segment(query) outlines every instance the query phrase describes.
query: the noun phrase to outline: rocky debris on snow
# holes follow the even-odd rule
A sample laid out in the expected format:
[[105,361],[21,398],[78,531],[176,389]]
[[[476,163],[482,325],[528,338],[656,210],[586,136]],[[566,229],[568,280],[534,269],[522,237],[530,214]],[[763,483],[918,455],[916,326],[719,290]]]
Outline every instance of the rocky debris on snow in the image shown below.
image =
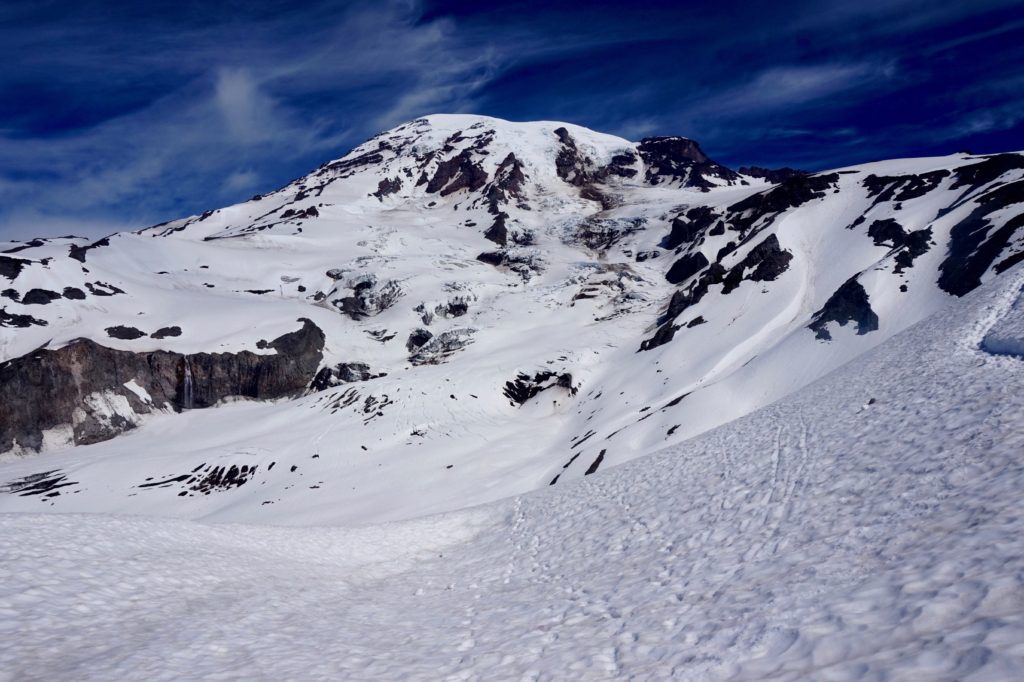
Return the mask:
[[394,194],[401,190],[402,186],[402,180],[397,176],[393,178],[385,178],[378,183],[378,189],[371,195],[382,201],[384,197]]
[[815,337],[828,342],[833,338],[828,330],[828,323],[834,322],[844,327],[847,323],[856,323],[856,334],[861,335],[878,329],[878,317],[872,309],[866,289],[854,277],[848,280],[833,294],[819,311],[815,313],[808,328],[815,332]]
[[514,407],[522,405],[541,392],[556,387],[564,389],[568,392],[570,396],[575,396],[578,390],[573,384],[573,376],[567,372],[558,373],[546,370],[542,370],[531,375],[524,373],[517,374],[516,378],[505,383],[503,395],[510,400],[510,404]]
[[311,382],[309,388],[311,392],[319,392],[347,383],[360,382],[387,376],[386,372],[373,374],[368,364],[359,362],[349,362],[321,368]]
[[348,287],[351,291],[351,295],[338,298],[332,298],[340,291],[336,287],[328,296],[331,305],[354,320],[360,320],[376,315],[391,307],[402,296],[403,292],[399,284],[393,280],[387,280],[380,282],[375,275],[370,274],[356,277],[348,283]]
[[535,275],[543,272],[544,263],[539,251],[532,249],[528,250],[509,248],[491,252],[485,252],[478,255],[475,260],[497,267],[504,267],[517,274],[526,282]]
[[259,465],[240,465],[219,466],[207,465],[204,462],[188,473],[157,480],[149,480],[136,486],[141,489],[157,489],[179,487],[183,490],[177,494],[181,497],[190,496],[196,493],[207,495],[243,486],[255,476]]
[[104,282],[98,282],[93,283],[87,282],[84,284],[91,294],[98,296],[112,296],[125,293],[122,289]]
[[41,500],[47,500],[59,496],[64,492],[70,492],[61,489],[79,485],[78,481],[72,481],[68,479],[68,475],[60,470],[50,470],[25,476],[0,485],[0,493],[12,494],[24,497],[37,497]]
[[27,328],[31,326],[48,326],[48,321],[37,318],[27,314],[8,313],[6,308],[0,308],[0,327]]
[[569,239],[570,243],[582,244],[593,251],[606,251],[619,241],[644,229],[646,222],[643,218],[608,219],[589,216],[579,221]]
[[420,328],[421,329],[414,329],[409,336],[406,343],[406,347],[408,351],[413,352],[422,347],[433,338],[433,334],[428,330]]
[[431,365],[443,363],[452,355],[472,343],[472,338],[477,329],[469,328],[457,328],[437,334],[411,352],[409,360],[412,365]]

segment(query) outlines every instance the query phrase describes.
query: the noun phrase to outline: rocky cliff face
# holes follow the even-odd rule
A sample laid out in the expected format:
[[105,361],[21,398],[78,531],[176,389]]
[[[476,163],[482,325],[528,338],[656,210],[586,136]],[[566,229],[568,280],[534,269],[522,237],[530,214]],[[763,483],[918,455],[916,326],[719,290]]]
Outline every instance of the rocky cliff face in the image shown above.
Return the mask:
[[321,361],[325,334],[307,318],[300,329],[264,344],[275,353],[266,355],[245,351],[238,353],[199,353],[188,355],[164,351],[137,353],[109,348],[88,339],[80,339],[53,351],[44,348],[0,365],[0,450],[40,450],[46,438],[80,444],[100,442],[137,426],[139,416],[160,410],[181,410],[210,407],[227,398],[273,399],[298,395],[309,385]]

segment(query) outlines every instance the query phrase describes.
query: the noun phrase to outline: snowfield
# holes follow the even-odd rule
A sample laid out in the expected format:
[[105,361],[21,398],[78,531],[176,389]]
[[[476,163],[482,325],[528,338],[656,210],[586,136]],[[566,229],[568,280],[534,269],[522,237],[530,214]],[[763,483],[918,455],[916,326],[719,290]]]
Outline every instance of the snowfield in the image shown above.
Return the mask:
[[1024,668],[1024,414],[1024,363],[1004,349],[1021,347],[1023,267],[1019,265],[822,379],[767,407],[659,453],[531,494],[422,519],[352,528],[277,528],[97,514],[3,514],[0,518],[0,674],[6,679],[420,679],[951,680],[1015,680]]

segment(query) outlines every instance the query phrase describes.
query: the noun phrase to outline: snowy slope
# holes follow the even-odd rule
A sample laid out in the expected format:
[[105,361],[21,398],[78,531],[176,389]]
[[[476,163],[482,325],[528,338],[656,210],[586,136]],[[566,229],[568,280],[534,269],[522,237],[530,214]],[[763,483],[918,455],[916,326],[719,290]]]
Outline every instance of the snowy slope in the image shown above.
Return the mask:
[[[279,525],[377,522],[463,508],[578,478],[686,440],[791,394],[950,304],[1024,254],[1023,155],[891,160],[793,179],[777,186],[721,168],[683,137],[633,142],[554,122],[514,123],[481,117],[439,115],[398,126],[275,192],[217,211],[89,244],[79,239],[35,240],[3,253],[0,357],[7,359],[9,404],[39,401],[36,358],[86,339],[143,360],[130,364],[117,355],[94,374],[111,379],[104,385],[87,383],[69,368],[98,355],[93,350],[62,361],[84,396],[54,395],[50,422],[34,425],[32,410],[0,414],[2,510],[109,512]],[[295,331],[304,318],[325,335],[319,364],[324,380],[305,391],[217,391],[218,354],[277,356],[267,341]]]
[[[1024,527],[1019,494],[1024,481],[1024,365],[1017,355],[1024,312],[1024,266],[1017,266],[797,393],[687,442],[594,476],[500,502],[423,519],[361,528],[271,528],[104,515],[0,514],[0,632],[0,670],[6,679],[444,679],[931,680],[1014,680],[1024,665]],[[318,520],[337,519],[333,509],[322,508]]]

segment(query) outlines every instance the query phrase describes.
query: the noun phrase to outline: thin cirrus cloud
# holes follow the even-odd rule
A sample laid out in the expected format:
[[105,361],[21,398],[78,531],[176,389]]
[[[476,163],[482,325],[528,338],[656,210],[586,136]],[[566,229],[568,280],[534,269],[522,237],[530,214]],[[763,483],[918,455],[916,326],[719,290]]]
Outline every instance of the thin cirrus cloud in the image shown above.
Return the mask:
[[44,5],[17,1],[0,5],[0,58],[16,66],[0,72],[0,239],[71,232],[95,235],[196,213],[272,189],[346,151],[374,133],[423,114],[472,111],[511,119],[563,119],[633,139],[652,134],[684,134],[698,139],[713,156],[730,164],[797,165],[813,169],[890,156],[942,152],[964,143],[993,149],[1019,147],[1021,90],[1015,68],[1024,57],[1021,23],[1007,0],[952,3],[894,0],[859,6],[837,0],[785,0],[770,7],[725,1],[685,3],[653,1],[640,8],[596,0],[583,12],[569,1],[498,0],[485,4],[457,0],[321,1],[298,5],[267,2],[209,4],[196,11],[181,3],[53,2]]

